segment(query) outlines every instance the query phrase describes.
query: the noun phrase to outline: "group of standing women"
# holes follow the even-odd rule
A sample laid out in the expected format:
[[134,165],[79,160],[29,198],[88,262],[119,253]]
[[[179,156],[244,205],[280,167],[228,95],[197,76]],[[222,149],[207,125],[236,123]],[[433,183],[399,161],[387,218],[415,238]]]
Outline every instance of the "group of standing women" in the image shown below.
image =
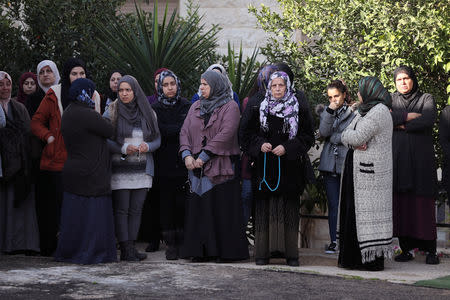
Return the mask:
[[397,90],[391,96],[376,77],[365,77],[359,81],[358,97],[360,101],[356,113],[347,113],[352,110],[346,100],[347,92],[345,85],[340,81],[334,81],[327,88],[330,105],[322,112],[319,132],[325,140],[319,168],[323,175],[328,199],[330,236],[331,242],[326,252],[333,253],[337,250],[337,230],[339,235],[339,267],[377,271],[384,269],[384,256],[391,256],[390,246],[393,237],[398,237],[402,253],[394,258],[399,262],[406,262],[413,259],[411,249],[418,248],[427,252],[426,264],[439,264],[439,259],[436,252],[436,231],[435,204],[437,176],[432,131],[436,116],[436,105],[431,95],[419,92],[416,76],[411,68],[403,66],[394,71],[394,80]]
[[[181,83],[173,72],[164,68],[155,73],[155,96],[147,97],[134,77],[117,70],[111,73],[109,96],[103,102],[89,77],[84,61],[72,58],[64,65],[61,81],[56,65],[47,59],[37,66],[37,76],[27,72],[21,76],[17,101],[11,99],[11,78],[6,72],[0,72],[0,140],[1,144],[0,193],[2,221],[0,247],[3,251],[26,250],[54,256],[59,261],[87,264],[116,261],[116,240],[120,246],[120,260],[137,261],[147,258],[135,248],[144,203],[156,177],[162,234],[166,243],[166,259],[190,258],[194,261],[228,262],[247,259],[249,255],[245,231],[250,209],[242,204],[240,169],[248,173],[249,189],[254,199],[255,245],[255,264],[267,265],[274,250],[283,253],[289,266],[298,266],[298,237],[300,197],[307,182],[311,166],[307,153],[314,142],[314,126],[305,94],[294,88],[294,77],[290,68],[282,63],[265,66],[260,69],[254,90],[242,113],[225,70],[221,65],[213,65],[201,76],[198,97],[193,103],[181,97]],[[394,236],[398,237],[403,253],[395,258],[401,262],[413,259],[409,251],[416,247],[428,251],[427,263],[436,264],[436,228],[434,210],[436,176],[431,131],[437,113],[432,95],[420,93],[413,71],[407,67],[399,67],[394,74],[397,91],[391,96],[376,77],[365,77],[359,81],[357,112],[349,104],[349,92],[341,80],[332,81],[326,89],[330,103],[321,115],[320,135],[325,138],[319,169],[323,174],[329,206],[330,244],[326,252],[335,252],[339,246],[339,267],[383,270],[384,257],[391,255],[390,245]]]

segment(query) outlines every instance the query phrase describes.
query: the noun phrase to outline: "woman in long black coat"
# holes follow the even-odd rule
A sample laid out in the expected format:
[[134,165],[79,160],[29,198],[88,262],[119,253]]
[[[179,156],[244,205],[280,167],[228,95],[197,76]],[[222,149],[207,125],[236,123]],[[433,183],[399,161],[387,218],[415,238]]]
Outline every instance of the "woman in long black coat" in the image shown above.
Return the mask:
[[185,197],[184,184],[187,178],[187,171],[181,158],[178,154],[179,146],[180,148],[179,137],[180,131],[190,107],[190,102],[180,96],[181,90],[180,82],[175,74],[169,70],[165,70],[160,73],[157,85],[157,89],[158,101],[151,105],[157,116],[159,129],[161,134],[161,146],[155,153],[155,181],[159,189],[159,193],[160,221],[164,240],[167,246],[166,251],[166,259],[171,260],[178,259],[178,250],[183,240],[184,216],[184,205]]
[[415,248],[428,252],[426,264],[439,264],[439,259],[436,254],[436,237],[435,199],[437,184],[436,164],[432,133],[437,114],[436,104],[432,95],[421,92],[414,72],[410,67],[402,66],[395,70],[394,77],[397,90],[392,96],[392,115],[394,128],[393,137],[393,166],[394,172],[393,181],[393,228],[394,236],[398,237],[402,253],[395,258],[396,261],[404,262],[414,259],[409,251]]
[[278,218],[284,226],[285,251],[287,264],[291,266],[298,266],[298,235],[300,196],[306,182],[305,162],[304,157],[314,141],[314,137],[308,120],[304,117],[308,110],[303,109],[301,101],[296,96],[288,76],[285,72],[277,71],[271,75],[265,98],[260,104],[257,113],[258,118],[254,126],[248,126],[248,142],[247,146],[248,154],[256,160],[258,189],[255,199],[256,204],[255,217],[255,264],[260,265],[268,264],[270,256],[269,245],[269,221],[270,203],[274,198],[281,203],[283,208]]

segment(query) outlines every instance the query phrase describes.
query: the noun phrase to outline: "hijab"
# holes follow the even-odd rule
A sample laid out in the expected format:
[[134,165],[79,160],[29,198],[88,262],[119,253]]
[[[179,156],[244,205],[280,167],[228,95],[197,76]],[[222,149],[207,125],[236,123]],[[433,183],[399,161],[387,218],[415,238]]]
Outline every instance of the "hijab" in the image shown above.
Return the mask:
[[229,90],[230,87],[227,79],[224,75],[212,70],[210,70],[203,73],[200,78],[204,79],[210,87],[210,94],[208,98],[200,97],[200,116],[204,118],[208,118],[214,110],[233,100],[232,95],[230,95]]
[[[265,97],[260,106],[260,122],[262,130],[266,132],[269,130],[268,115],[273,115],[284,119],[283,128],[283,133],[289,133],[289,139],[293,139],[297,135],[299,119],[298,120],[299,110],[299,105],[290,81],[288,74],[282,71],[275,71],[270,77],[269,83],[268,83]],[[272,81],[277,78],[282,78],[286,86],[286,90],[285,94],[280,100],[273,97],[271,90]]]
[[83,78],[79,78],[72,82],[69,91],[69,97],[70,101],[81,103],[88,106],[93,109],[95,109],[95,103],[92,99],[92,96],[95,90],[95,84],[89,79]]
[[63,110],[67,107],[70,102],[69,94],[69,90],[71,85],[70,78],[70,74],[73,68],[78,67],[82,67],[86,73],[86,77],[88,77],[88,73],[87,72],[85,63],[81,59],[75,58],[70,58],[65,62],[62,73],[61,88],[61,101],[63,108]]
[[[220,64],[214,64],[210,66],[209,66],[205,72],[208,71],[210,71],[219,70],[221,74],[225,77],[229,86],[229,90],[231,98],[233,99],[234,95],[234,93],[232,89],[232,84],[230,80],[229,79],[226,69]],[[198,94],[201,98],[201,92],[199,87]]]
[[[22,74],[19,79],[19,86],[17,100],[18,101],[25,105],[27,104],[28,95],[29,96],[30,96],[35,93],[38,89],[38,83],[36,74],[35,74],[31,72],[26,72]],[[25,94],[23,88],[24,81],[29,78],[32,78],[34,81],[36,85],[36,91],[33,93],[29,95]]]
[[[157,89],[158,101],[168,106],[172,106],[176,104],[180,98],[181,90],[181,86],[180,82],[178,78],[172,71],[168,70],[165,70],[160,73],[160,76],[158,80]],[[173,98],[169,98],[164,94],[163,89],[163,82],[166,77],[170,77],[174,78],[175,82],[176,82],[177,88],[175,96]]]
[[358,84],[358,91],[363,101],[358,107],[358,112],[362,115],[360,116],[365,116],[370,110],[372,108],[378,104],[381,103],[385,105],[390,109],[392,109],[392,100],[390,94],[384,87],[377,77],[368,76],[361,79]]
[[258,91],[263,92],[264,94],[266,93],[268,84],[270,80],[270,76],[277,70],[276,66],[272,65],[268,65],[264,67],[263,67],[258,74],[257,79],[257,81]]
[[46,87],[42,85],[39,79],[39,74],[42,68],[46,67],[44,66],[49,66],[51,69],[55,77],[55,81],[53,85],[54,85],[58,84],[61,78],[60,77],[59,71],[56,65],[53,61],[49,60],[44,60],[40,62],[37,67],[37,81],[40,88],[46,93],[50,87]]
[[[0,104],[3,109],[5,113],[5,115],[7,114],[7,110],[8,104],[11,98],[11,91],[8,98],[9,99],[4,100],[0,100]],[[1,71],[0,72],[0,80],[6,79],[5,78],[9,80],[12,86],[12,81],[11,77],[7,72]]]
[[[117,92],[113,92],[109,85],[108,86],[108,92],[106,93],[107,99],[109,99],[111,102],[117,99]],[[116,69],[114,70],[113,70],[109,73],[108,80],[110,80],[112,75],[115,73],[119,73],[123,77],[125,73],[121,70]]]
[[419,91],[419,85],[416,77],[414,72],[412,68],[408,66],[401,66],[394,70],[394,84],[396,81],[396,79],[399,74],[403,73],[407,75],[413,80],[413,86],[411,90],[407,93],[403,94],[397,91],[398,95],[403,99],[409,102],[414,99]]
[[128,103],[123,103],[119,97],[117,109],[118,109],[118,116],[116,132],[116,140],[121,144],[123,144],[125,138],[131,136],[134,128],[138,127],[142,128],[144,140],[147,141],[151,141],[159,136],[159,129],[157,124],[156,115],[148,101],[142,89],[137,81],[133,76],[126,75],[121,78],[118,84],[119,88],[121,83],[125,82],[129,84],[134,94],[134,99]]

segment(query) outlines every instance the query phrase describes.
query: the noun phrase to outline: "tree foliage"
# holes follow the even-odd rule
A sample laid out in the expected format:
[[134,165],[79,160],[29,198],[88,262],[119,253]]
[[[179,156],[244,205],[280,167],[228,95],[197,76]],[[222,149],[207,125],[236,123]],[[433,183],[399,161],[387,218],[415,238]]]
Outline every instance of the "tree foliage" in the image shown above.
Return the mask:
[[96,23],[97,28],[101,31],[96,40],[102,47],[99,59],[108,64],[112,64],[137,78],[145,92],[149,94],[154,93],[153,73],[159,68],[163,67],[171,69],[179,76],[182,84],[182,93],[186,96],[198,91],[199,79],[202,71],[199,67],[204,60],[213,55],[216,47],[216,36],[218,29],[213,26],[210,30],[205,30],[205,26],[201,23],[202,17],[198,15],[198,8],[189,5],[188,15],[186,19],[178,18],[175,10],[169,18],[167,11],[167,4],[162,23],[158,24],[158,4],[155,0],[153,15],[144,12],[136,5],[136,20],[125,24],[118,22],[113,22],[110,28],[102,30],[102,23]]
[[230,42],[228,42],[228,55],[222,58],[225,61],[224,65],[227,69],[229,78],[233,86],[233,90],[237,93],[240,100],[242,101],[248,94],[253,87],[258,76],[257,71],[261,64],[257,61],[257,57],[259,52],[259,48],[255,47],[251,56],[244,59],[243,57],[242,42],[239,49],[239,53],[236,53],[235,49],[231,47]]
[[[249,9],[257,18],[259,23],[264,30],[271,34],[267,46],[261,50],[271,61],[280,60],[287,61],[293,68],[297,76],[298,84],[307,91],[314,102],[324,102],[322,94],[327,84],[331,79],[340,78],[344,79],[352,91],[356,91],[357,83],[362,76],[371,75],[379,77],[384,85],[394,90],[393,70],[401,64],[411,65],[416,71],[422,90],[433,94],[440,107],[446,103],[450,89],[449,73],[450,69],[449,55],[450,29],[448,1],[438,0],[414,0],[404,1],[382,0],[278,0],[281,12],[275,12],[263,4],[259,9],[251,5]],[[305,40],[297,41],[293,38],[300,32],[306,36]]]
[[1,51],[0,55],[1,69],[8,70],[14,78],[18,78],[21,72],[30,70],[35,72],[37,64],[44,59],[54,60],[61,72],[63,63],[70,57],[78,56],[85,60],[93,78],[104,78],[104,74],[109,70],[109,66],[100,63],[96,58],[101,46],[92,38],[99,34],[99,28],[94,26],[94,22],[102,22],[106,28],[110,19],[116,18],[116,9],[123,4],[125,0],[61,0],[57,1],[43,0],[20,0],[14,1],[0,0],[0,4],[2,8],[1,21]]

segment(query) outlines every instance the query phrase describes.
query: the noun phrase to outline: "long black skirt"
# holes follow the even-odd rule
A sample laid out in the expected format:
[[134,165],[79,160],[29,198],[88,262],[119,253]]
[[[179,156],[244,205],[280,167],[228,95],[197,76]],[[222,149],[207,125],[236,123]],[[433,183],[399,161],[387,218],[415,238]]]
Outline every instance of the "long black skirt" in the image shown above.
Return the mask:
[[339,223],[339,251],[338,266],[351,269],[362,267],[362,259],[360,250],[358,245],[356,224],[354,191],[353,172],[353,151],[351,148],[347,153],[343,172],[341,192]]
[[197,257],[215,257],[220,259],[234,261],[248,259],[249,255],[243,219],[243,214],[239,183],[236,178],[224,183],[216,185],[211,189],[201,195],[192,192],[187,198],[185,208],[186,209],[184,235],[184,243],[180,251],[180,256],[184,258]]
[[339,225],[339,249],[338,266],[347,269],[362,269],[372,271],[381,271],[384,267],[384,256],[376,257],[374,261],[363,264],[357,236],[356,218],[355,211],[354,185],[353,176],[353,150],[351,149],[347,152],[343,173],[340,204]]
[[91,197],[85,197],[65,192],[61,212],[61,223],[57,249],[55,255],[55,261],[67,262],[79,264],[92,264],[113,262],[117,262],[117,252],[115,244],[114,225],[112,205],[112,201],[110,196]]

